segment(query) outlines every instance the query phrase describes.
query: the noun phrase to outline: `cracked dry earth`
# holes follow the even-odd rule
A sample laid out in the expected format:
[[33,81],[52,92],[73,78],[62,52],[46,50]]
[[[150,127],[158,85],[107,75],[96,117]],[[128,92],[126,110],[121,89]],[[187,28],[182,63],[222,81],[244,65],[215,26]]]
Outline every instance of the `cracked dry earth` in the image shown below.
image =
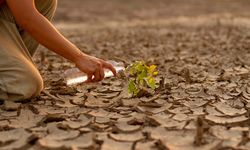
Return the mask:
[[[191,0],[188,4],[183,1],[168,1],[158,0],[162,3],[153,3],[146,0],[128,1],[126,6],[122,0],[112,0],[108,2],[85,0],[75,0],[75,4],[69,4],[68,0],[61,0],[55,22],[62,33],[87,53],[107,59],[123,60],[128,63],[138,60],[144,60],[151,64],[156,64],[160,72],[159,78],[162,87],[151,97],[131,98],[127,92],[127,80],[122,78],[110,78],[95,84],[84,84],[67,87],[63,78],[63,72],[75,65],[41,47],[34,59],[45,81],[46,87],[41,96],[26,103],[15,103],[7,102],[0,108],[0,150],[18,149],[29,150],[65,149],[80,150],[169,150],[250,150],[250,144],[250,58],[250,18],[244,14],[243,10],[247,10],[250,3],[246,1],[237,1],[223,0],[219,2],[213,0],[202,3],[195,0]],[[183,8],[187,15],[182,17],[175,8]],[[156,9],[164,4],[171,6],[167,12],[163,9]],[[116,14],[110,13],[112,4],[118,9]],[[85,10],[87,15],[80,15],[76,10]],[[220,3],[219,8],[205,6]],[[73,12],[65,13],[71,7],[77,8]],[[196,7],[205,9],[191,9]],[[101,9],[96,10],[95,5]]]

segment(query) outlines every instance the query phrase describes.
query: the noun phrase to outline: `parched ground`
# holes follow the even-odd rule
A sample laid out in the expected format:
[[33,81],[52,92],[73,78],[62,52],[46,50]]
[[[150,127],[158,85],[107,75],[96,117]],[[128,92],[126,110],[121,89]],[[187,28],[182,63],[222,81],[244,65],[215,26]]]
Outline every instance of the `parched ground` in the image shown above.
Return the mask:
[[151,64],[156,64],[160,72],[161,88],[152,97],[132,98],[127,94],[126,79],[116,78],[106,79],[100,83],[94,84],[82,84],[71,87],[67,87],[63,78],[63,72],[67,69],[75,66],[73,64],[41,47],[34,59],[45,81],[46,87],[41,96],[26,103],[12,103],[8,102],[1,106],[0,113],[0,150],[21,149],[30,150],[63,149],[82,150],[80,149],[96,150],[192,150],[250,150],[250,35],[250,0],[135,0],[60,0],[54,22],[60,31],[86,53],[106,59],[122,60],[128,63],[138,60],[143,60]]

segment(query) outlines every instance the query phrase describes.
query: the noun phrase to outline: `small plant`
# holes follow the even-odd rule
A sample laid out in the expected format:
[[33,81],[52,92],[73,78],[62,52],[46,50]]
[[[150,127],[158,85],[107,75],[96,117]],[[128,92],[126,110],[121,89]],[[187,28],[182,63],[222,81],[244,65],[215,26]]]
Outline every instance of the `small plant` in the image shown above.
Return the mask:
[[155,90],[157,87],[155,77],[156,76],[158,75],[157,66],[155,65],[151,65],[149,66],[145,64],[146,63],[142,61],[138,61],[130,65],[126,68],[126,71],[129,75],[129,81],[128,88],[128,92],[134,96],[138,96],[139,93],[144,90],[149,88],[153,90]]

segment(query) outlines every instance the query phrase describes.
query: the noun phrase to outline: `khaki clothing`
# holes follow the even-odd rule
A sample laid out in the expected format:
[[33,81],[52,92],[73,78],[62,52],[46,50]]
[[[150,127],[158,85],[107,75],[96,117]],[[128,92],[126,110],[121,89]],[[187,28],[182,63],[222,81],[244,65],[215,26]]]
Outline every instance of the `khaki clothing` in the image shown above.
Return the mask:
[[[0,6],[0,100],[20,101],[38,96],[43,88],[43,82],[42,78],[34,64],[32,60],[32,57],[36,50],[39,44],[25,31],[17,25],[14,18],[7,5],[5,3]],[[54,14],[57,4],[57,0],[35,0],[36,7],[40,13],[50,20],[51,20]]]

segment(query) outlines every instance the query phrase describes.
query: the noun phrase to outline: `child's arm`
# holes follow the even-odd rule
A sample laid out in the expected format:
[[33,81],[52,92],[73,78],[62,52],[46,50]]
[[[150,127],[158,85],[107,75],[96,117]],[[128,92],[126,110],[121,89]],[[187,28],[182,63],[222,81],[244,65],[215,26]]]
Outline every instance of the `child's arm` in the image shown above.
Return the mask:
[[[89,79],[88,81],[92,81],[94,82],[102,80],[104,77],[104,68],[110,69],[115,76],[116,72],[112,65],[108,64],[103,60],[87,55],[82,52],[73,44],[68,40],[61,35],[58,31],[44,16],[40,14],[36,8],[33,0],[7,0],[7,3],[13,14],[16,20],[17,24],[23,28],[35,39],[40,43],[49,49],[69,60],[75,63],[80,70],[84,72],[88,75]],[[92,76],[95,78],[92,80]]]

